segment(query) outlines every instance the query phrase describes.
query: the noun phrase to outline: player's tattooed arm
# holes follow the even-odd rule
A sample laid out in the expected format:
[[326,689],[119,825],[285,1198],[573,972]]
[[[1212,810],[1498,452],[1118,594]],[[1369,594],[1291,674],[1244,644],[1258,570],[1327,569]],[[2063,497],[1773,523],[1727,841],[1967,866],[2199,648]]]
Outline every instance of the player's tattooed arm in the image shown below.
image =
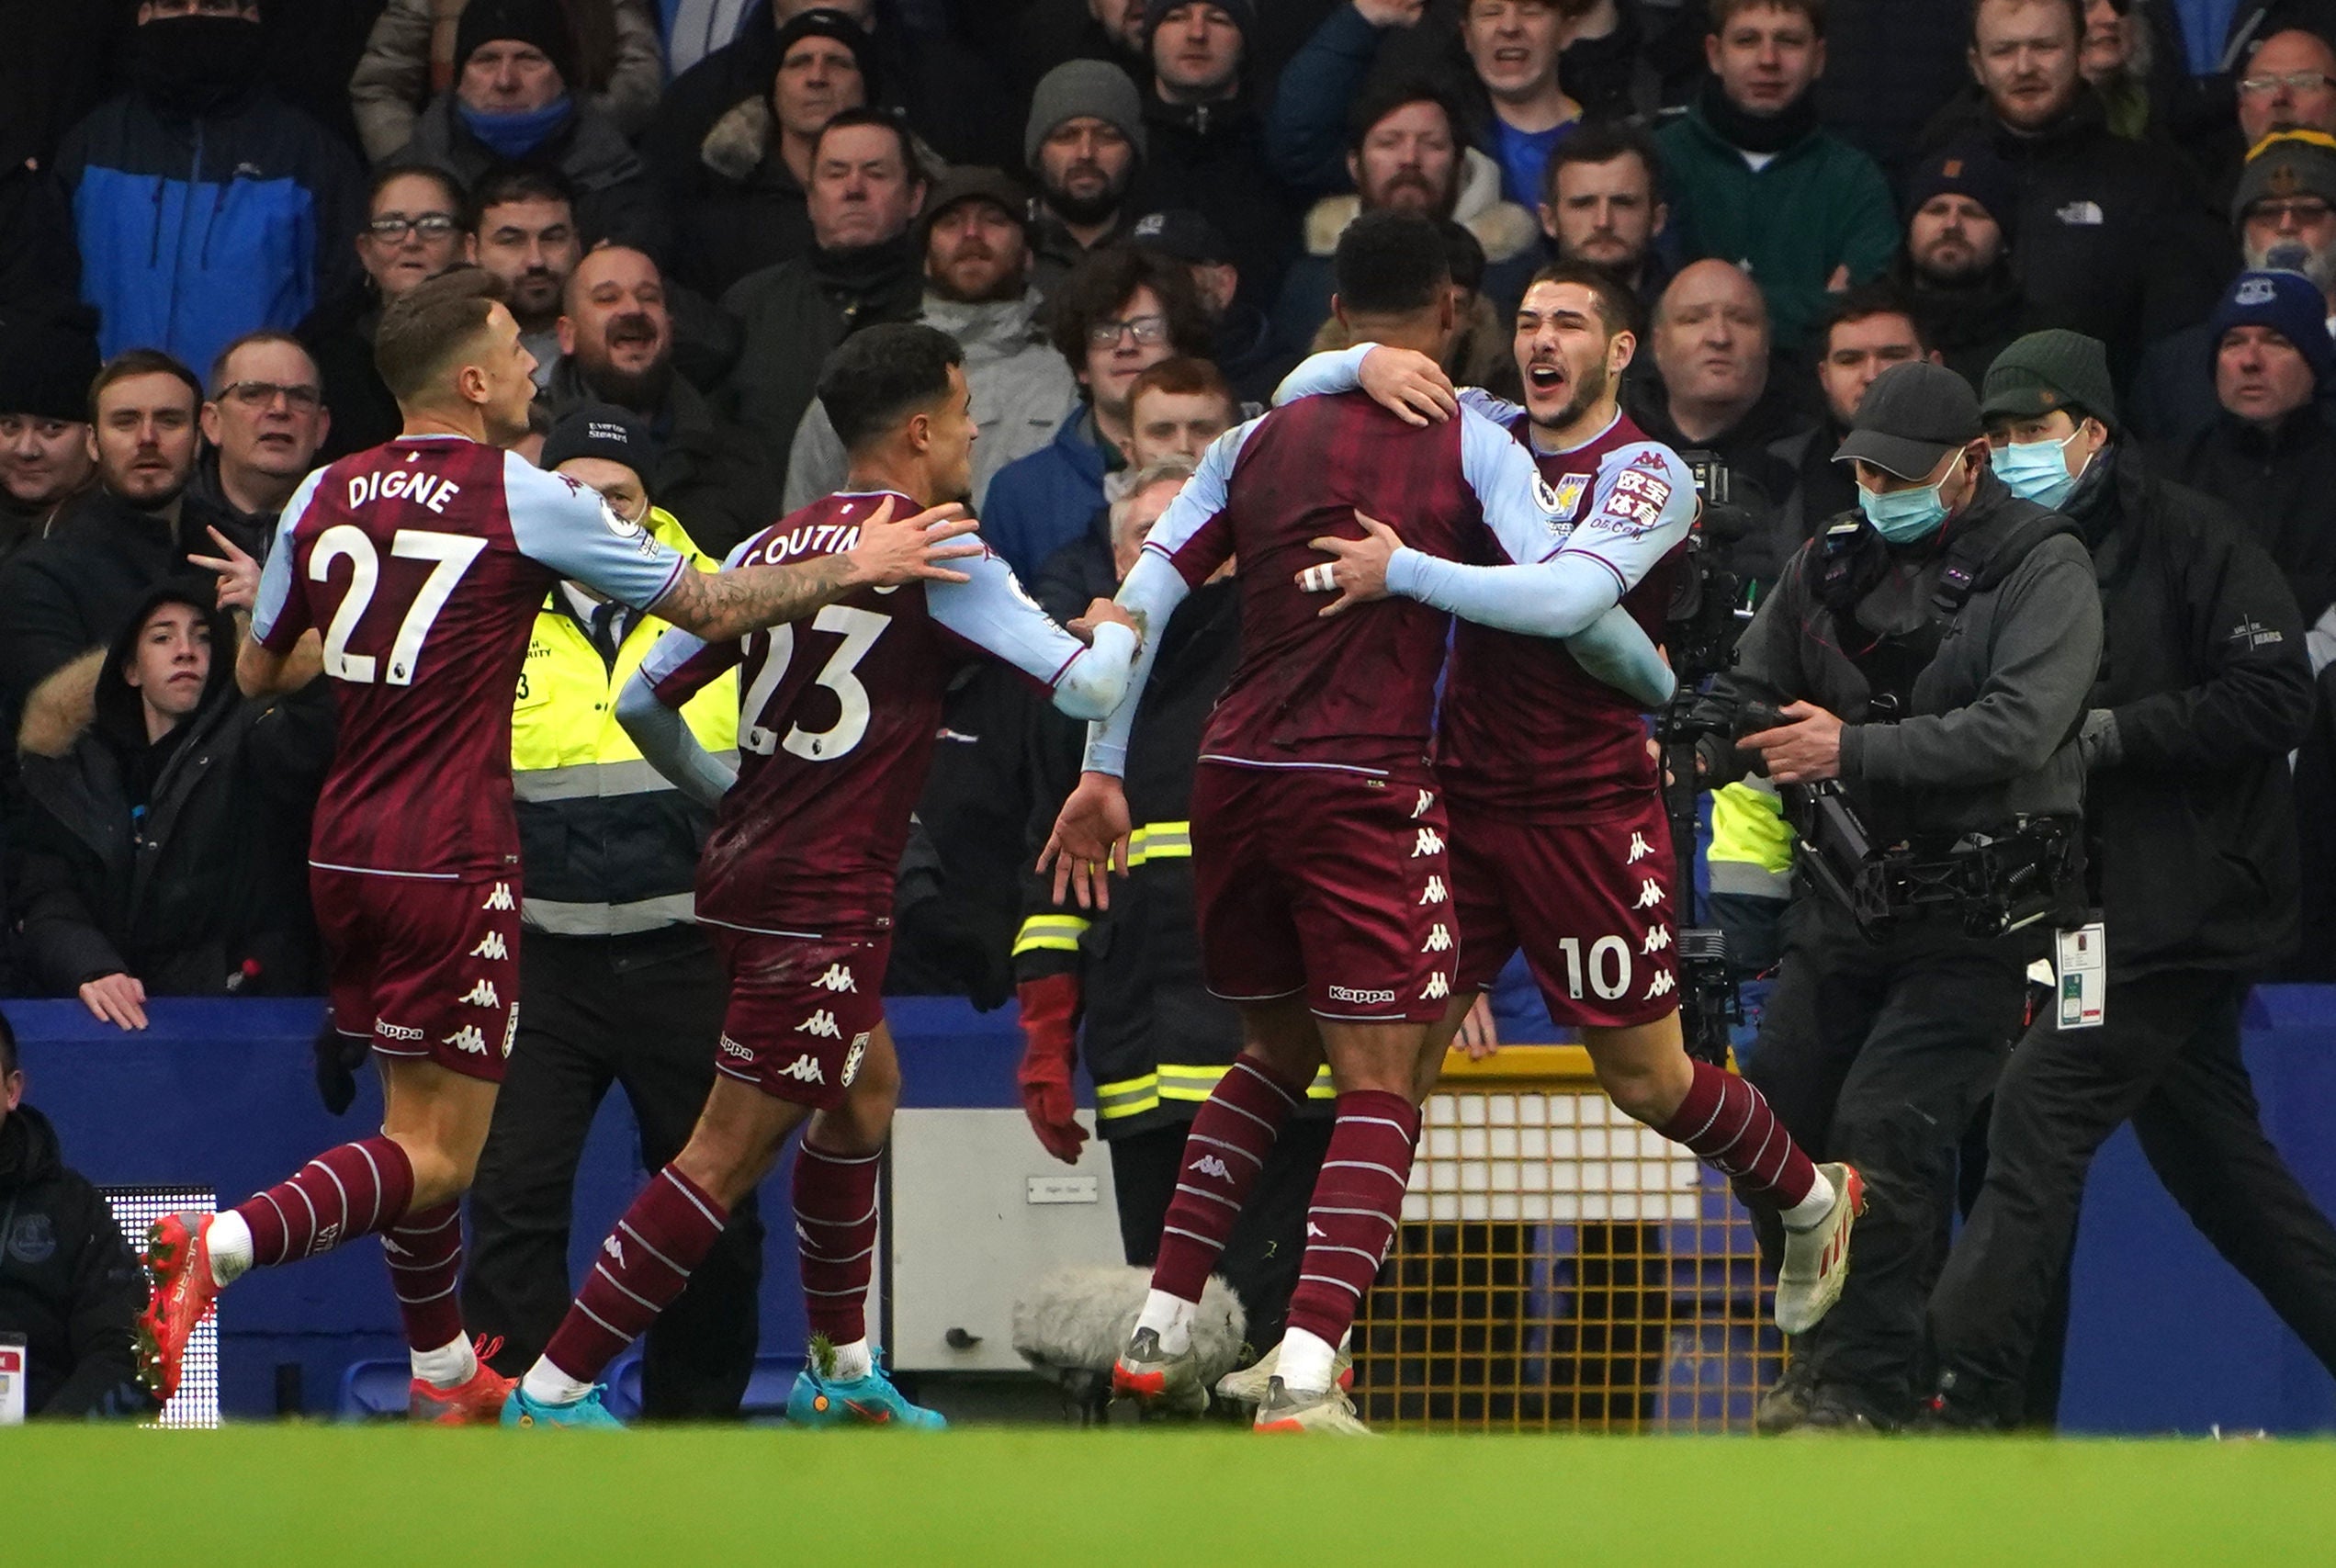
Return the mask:
[[858,590],[923,581],[964,583],[967,577],[943,563],[981,555],[984,546],[967,537],[977,526],[957,504],[936,507],[898,522],[891,518],[892,502],[888,497],[863,527],[853,548],[841,554],[779,565],[741,565],[716,574],[683,571],[650,612],[708,642],[729,641],[763,627],[800,619]]

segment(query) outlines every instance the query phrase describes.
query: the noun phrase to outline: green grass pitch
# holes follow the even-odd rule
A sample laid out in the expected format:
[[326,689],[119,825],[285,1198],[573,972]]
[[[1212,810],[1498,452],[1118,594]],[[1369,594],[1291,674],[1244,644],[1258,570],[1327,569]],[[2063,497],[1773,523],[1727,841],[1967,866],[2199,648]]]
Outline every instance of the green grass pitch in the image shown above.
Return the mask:
[[1243,1432],[962,1430],[931,1437],[683,1429],[601,1435],[250,1426],[212,1433],[28,1427],[0,1433],[0,1564],[485,1564],[907,1563],[1283,1565],[1582,1563],[1743,1568],[1756,1564],[1924,1565],[2336,1563],[2336,1443],[1399,1437],[1372,1442],[1254,1438]]

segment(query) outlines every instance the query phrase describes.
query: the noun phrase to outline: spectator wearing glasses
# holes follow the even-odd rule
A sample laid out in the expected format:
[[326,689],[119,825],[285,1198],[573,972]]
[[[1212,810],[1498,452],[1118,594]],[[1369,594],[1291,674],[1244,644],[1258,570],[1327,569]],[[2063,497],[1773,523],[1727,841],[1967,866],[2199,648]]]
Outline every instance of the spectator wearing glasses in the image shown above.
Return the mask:
[[1083,533],[1104,502],[1104,476],[1123,467],[1131,433],[1129,397],[1136,379],[1150,366],[1172,356],[1204,357],[1210,349],[1211,326],[1184,265],[1156,253],[1116,247],[1092,255],[1066,278],[1052,297],[1051,335],[1081,389],[1085,406],[1065,420],[1051,444],[1000,469],[991,481],[982,528],[984,540],[1025,581],[1032,581],[1051,554]]
[[297,339],[281,333],[264,331],[241,337],[223,350],[210,370],[211,393],[200,412],[200,425],[208,448],[188,488],[191,495],[234,520],[242,536],[258,539],[262,557],[273,543],[280,512],[310,469],[332,424],[316,362]]
[[52,322],[32,318],[0,321],[0,558],[47,535],[56,517],[92,484],[95,473],[88,420],[88,389],[99,368],[93,335],[80,321]]
[[[2222,208],[2233,194],[2248,152],[2268,136],[2289,130],[2314,130],[2336,133],[2336,47],[2324,33],[2300,26],[2276,25],[2231,72],[2229,89],[2235,112],[2220,125],[2201,125],[2188,140],[2207,174],[2216,208]],[[2164,55],[2163,38],[2152,40]]]
[[464,260],[468,231],[466,194],[450,174],[428,164],[392,164],[375,173],[368,194],[366,220],[355,239],[355,251],[366,278],[364,295],[333,328],[310,334],[309,346],[319,367],[333,420],[321,457],[326,462],[389,441],[402,429],[402,417],[374,364],[373,344],[383,307],[422,283]]

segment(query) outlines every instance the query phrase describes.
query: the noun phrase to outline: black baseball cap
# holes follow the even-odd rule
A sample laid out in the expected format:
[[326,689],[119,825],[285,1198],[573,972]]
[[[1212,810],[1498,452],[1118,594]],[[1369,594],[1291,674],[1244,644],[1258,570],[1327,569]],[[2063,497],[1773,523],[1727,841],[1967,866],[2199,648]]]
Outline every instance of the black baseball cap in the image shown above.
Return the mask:
[[646,425],[629,412],[607,403],[584,403],[558,418],[545,442],[540,461],[542,468],[552,471],[568,460],[586,457],[614,462],[631,468],[646,488],[652,480],[656,461],[656,445]]
[[1217,227],[1200,212],[1190,209],[1173,209],[1145,214],[1131,228],[1127,242],[1136,249],[1153,251],[1188,265],[1222,265],[1233,262],[1231,248]]
[[1985,435],[1977,396],[1967,380],[1943,365],[1913,360],[1887,369],[1868,386],[1857,409],[1851,432],[1835,453],[1834,461],[1862,459],[1901,479],[1924,479],[1946,455]]

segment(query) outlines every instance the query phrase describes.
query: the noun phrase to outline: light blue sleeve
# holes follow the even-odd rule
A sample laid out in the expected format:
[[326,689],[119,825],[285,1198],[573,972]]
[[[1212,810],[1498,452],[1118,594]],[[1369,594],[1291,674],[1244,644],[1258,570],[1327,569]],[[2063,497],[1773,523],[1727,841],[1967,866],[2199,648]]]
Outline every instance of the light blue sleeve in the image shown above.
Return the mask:
[[1119,589],[1115,601],[1132,614],[1145,631],[1122,699],[1107,713],[1089,724],[1089,737],[1082,763],[1083,771],[1123,776],[1134,718],[1169,617],[1191,591],[1184,576],[1168,555],[1155,551],[1149,543]]
[[1110,623],[1096,627],[1093,646],[1082,644],[1056,623],[1030,597],[1003,558],[987,552],[982,557],[960,564],[969,579],[965,583],[931,582],[926,585],[927,604],[935,620],[956,636],[1017,669],[1049,688],[1055,706],[1075,719],[1099,719],[1112,712],[1125,694],[1139,639],[1128,627]]
[[506,505],[514,540],[521,553],[559,574],[638,610],[650,611],[690,565],[684,557],[655,539],[643,526],[619,518],[596,492],[563,475],[544,472],[515,453],[508,455],[503,471]]
[[264,564],[251,619],[253,639],[275,652],[283,652],[307,626],[305,616],[283,624],[284,637],[275,636],[285,611],[293,583],[295,535],[320,486],[325,470],[318,468],[297,489],[281,513],[275,539]]
[[[1273,402],[1277,407],[1304,396],[1334,394],[1360,389],[1361,366],[1369,354],[1380,345],[1366,341],[1341,351],[1326,351],[1308,356],[1290,372],[1274,392]],[[1506,426],[1523,412],[1518,405],[1505,400],[1480,388],[1467,387],[1456,389],[1461,407],[1472,409],[1485,418]]]
[[[653,674],[646,663],[629,679],[616,704],[616,718],[645,758],[683,794],[707,809],[715,808],[736,781],[736,772],[702,747],[683,714],[658,697]],[[677,629],[665,633],[667,639],[685,636]]]

